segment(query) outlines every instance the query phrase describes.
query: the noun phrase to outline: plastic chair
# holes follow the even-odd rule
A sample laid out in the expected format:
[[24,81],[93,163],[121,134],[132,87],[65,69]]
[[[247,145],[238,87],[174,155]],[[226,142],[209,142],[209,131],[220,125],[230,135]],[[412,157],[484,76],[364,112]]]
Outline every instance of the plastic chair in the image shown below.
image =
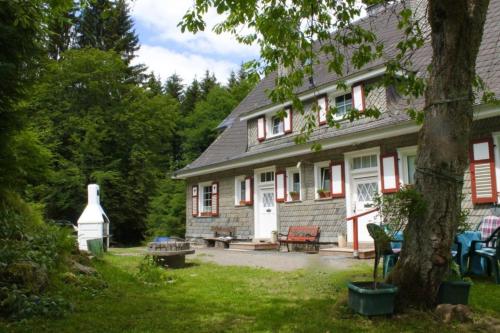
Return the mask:
[[[466,231],[462,233],[455,236],[455,240],[456,250],[456,254],[454,258],[456,262],[460,268],[460,273],[463,275],[467,273],[469,264],[471,244],[473,240],[481,240],[481,233],[478,231]],[[477,271],[481,272],[482,270],[479,260],[477,263],[473,267],[473,271],[477,272]]]
[[386,254],[383,257],[383,277],[385,277],[392,269],[395,265],[399,257],[399,255],[401,250],[403,239],[403,234],[402,232],[398,232],[393,236],[395,237],[391,240],[390,245],[392,253]]
[[472,269],[473,260],[476,258],[484,258],[488,263],[487,267],[486,272],[489,276],[493,272],[495,276],[495,280],[497,284],[500,284],[500,271],[498,263],[500,259],[500,226],[493,231],[493,232],[487,239],[483,240],[475,240],[471,242],[471,252],[470,254],[471,260],[469,260],[469,271],[473,270]]

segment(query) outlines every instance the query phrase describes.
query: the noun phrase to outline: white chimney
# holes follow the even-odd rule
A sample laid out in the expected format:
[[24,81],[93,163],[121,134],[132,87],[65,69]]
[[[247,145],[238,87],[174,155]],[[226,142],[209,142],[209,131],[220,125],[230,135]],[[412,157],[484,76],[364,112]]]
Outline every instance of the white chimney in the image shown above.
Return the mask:
[[100,195],[99,186],[96,184],[88,184],[88,203],[78,220],[78,239],[79,249],[82,250],[87,251],[87,240],[92,239],[102,239],[105,250],[109,247],[109,220],[106,215],[100,204]]

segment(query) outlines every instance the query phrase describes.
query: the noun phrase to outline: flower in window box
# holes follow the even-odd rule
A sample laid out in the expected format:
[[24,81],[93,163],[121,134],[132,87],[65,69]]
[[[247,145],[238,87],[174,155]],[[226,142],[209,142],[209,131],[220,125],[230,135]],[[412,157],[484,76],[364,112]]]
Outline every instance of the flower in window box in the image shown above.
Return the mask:
[[239,203],[240,206],[245,206],[246,205],[246,201],[244,200],[240,200]]
[[295,191],[290,191],[289,193],[292,200],[292,201],[296,201],[300,200],[300,193]]
[[326,191],[322,189],[318,190],[317,192],[320,198],[329,198],[331,195],[330,191]]

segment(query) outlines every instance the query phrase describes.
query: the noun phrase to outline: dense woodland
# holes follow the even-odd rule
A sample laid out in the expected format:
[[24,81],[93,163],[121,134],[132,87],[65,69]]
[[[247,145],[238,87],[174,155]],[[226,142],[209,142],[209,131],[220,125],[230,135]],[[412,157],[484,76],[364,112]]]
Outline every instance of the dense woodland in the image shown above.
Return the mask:
[[[15,106],[26,118],[16,139],[20,149],[19,171],[30,175],[19,188],[21,194],[27,201],[43,204],[46,219],[76,221],[86,203],[86,184],[96,181],[101,187],[103,205],[111,221],[113,240],[119,243],[136,243],[153,234],[184,236],[185,192],[183,182],[170,180],[171,172],[196,158],[211,142],[217,134],[216,127],[248,92],[251,87],[242,71],[232,74],[227,85],[223,85],[208,71],[192,82],[186,83],[176,74],[162,82],[144,66],[132,66],[131,62],[140,45],[125,1],[98,0],[81,6],[74,4],[51,22],[48,32],[48,40],[41,51],[46,55],[39,58],[33,83],[25,90],[22,98]],[[37,152],[28,154],[27,148]]]
[[93,182],[100,184],[102,203],[111,221],[113,240],[118,244],[136,244],[156,234],[184,236],[185,208],[185,184],[171,179],[172,172],[184,166],[198,156],[218,134],[216,127],[252,88],[242,69],[231,75],[224,86],[208,71],[192,82],[185,82],[176,74],[162,81],[142,65],[135,65],[131,62],[140,46],[126,0],[75,1],[71,0],[21,0],[2,2],[0,6],[0,197],[0,315],[16,318],[49,313],[57,316],[69,306],[66,300],[45,291],[61,282],[74,284],[85,290],[94,290],[72,273],[75,262],[89,260],[78,253],[71,230],[58,226],[57,220],[76,221],[87,203],[86,185]]

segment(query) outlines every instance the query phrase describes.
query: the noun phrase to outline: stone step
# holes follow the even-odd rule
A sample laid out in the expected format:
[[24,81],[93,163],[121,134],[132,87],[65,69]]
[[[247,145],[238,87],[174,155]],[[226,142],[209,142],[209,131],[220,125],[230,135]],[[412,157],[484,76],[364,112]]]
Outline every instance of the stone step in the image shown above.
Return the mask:
[[[326,256],[345,255],[352,255],[354,251],[353,248],[347,247],[332,247],[330,248],[321,248],[319,252],[321,256],[322,255]],[[370,259],[375,257],[375,250],[372,248],[362,248],[358,250],[358,254],[360,259]]]
[[280,244],[276,243],[264,242],[231,242],[229,248],[231,250],[277,250]]

